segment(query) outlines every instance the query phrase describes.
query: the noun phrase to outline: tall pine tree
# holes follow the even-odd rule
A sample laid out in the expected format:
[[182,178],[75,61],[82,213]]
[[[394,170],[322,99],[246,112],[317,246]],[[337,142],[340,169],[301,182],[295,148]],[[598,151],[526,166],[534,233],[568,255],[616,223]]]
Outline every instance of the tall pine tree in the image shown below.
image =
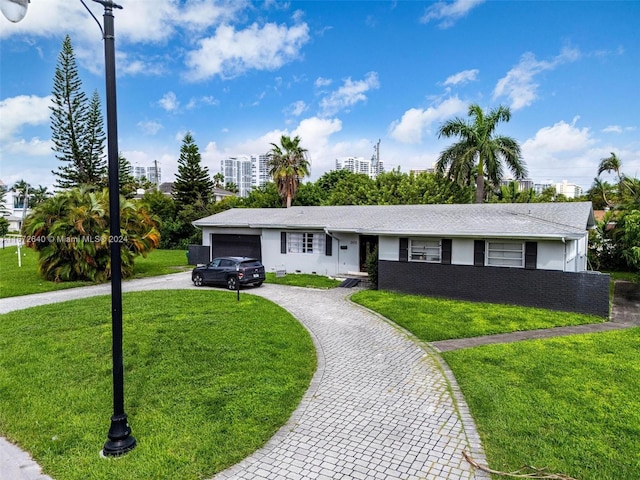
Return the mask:
[[176,203],[177,208],[180,209],[190,205],[196,205],[205,206],[211,201],[214,184],[209,174],[208,168],[201,165],[201,157],[198,147],[195,143],[191,134],[187,133],[184,138],[178,163],[178,172],[173,188],[173,197]]
[[103,186],[106,175],[106,162],[104,151],[105,136],[99,96],[95,91],[90,102],[82,89],[82,84],[78,71],[70,37],[67,35],[64,39],[55,72],[53,91],[53,104],[50,109],[53,148],[58,159],[66,163],[51,173],[57,176],[56,187],[67,189],[80,186]]

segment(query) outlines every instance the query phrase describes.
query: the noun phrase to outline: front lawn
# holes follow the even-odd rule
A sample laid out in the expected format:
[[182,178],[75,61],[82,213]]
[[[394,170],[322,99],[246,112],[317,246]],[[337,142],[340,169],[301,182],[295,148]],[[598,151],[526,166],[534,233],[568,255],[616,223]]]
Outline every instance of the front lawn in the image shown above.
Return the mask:
[[112,412],[111,338],[110,295],[32,308],[0,315],[0,434],[30,452],[46,473],[57,480],[78,479],[204,479],[241,460],[263,445],[290,416],[307,388],[316,366],[316,355],[308,332],[285,310],[258,296],[244,295],[238,303],[233,292],[210,290],[184,290],[124,293],[123,297],[124,331],[125,409],[139,446],[125,456],[115,459],[100,459],[98,454],[106,440]]
[[267,272],[266,275],[266,283],[304,287],[325,289],[337,287],[342,282],[325,276],[308,274],[287,274],[282,277],[278,277],[275,273]]
[[[37,268],[38,253],[31,249],[23,247],[21,249],[21,267],[18,266],[17,247],[7,247],[0,250],[0,298],[47,292],[81,286],[92,285],[92,282],[55,282],[44,280],[39,274]],[[145,258],[136,256],[134,268],[133,278],[140,278],[179,272],[193,268],[188,266],[185,251],[179,250],[154,250]]]
[[550,472],[561,473],[583,480],[611,480],[640,478],[640,327],[636,329],[488,346],[442,353],[444,358],[452,369],[478,427],[490,466],[496,470],[513,471],[527,465],[546,467]]
[[405,328],[422,340],[428,342],[449,339],[467,338],[485,335],[562,326],[604,322],[603,318],[595,316],[525,307],[468,302],[394,293],[385,291],[365,290],[350,296],[353,301],[379,313]]

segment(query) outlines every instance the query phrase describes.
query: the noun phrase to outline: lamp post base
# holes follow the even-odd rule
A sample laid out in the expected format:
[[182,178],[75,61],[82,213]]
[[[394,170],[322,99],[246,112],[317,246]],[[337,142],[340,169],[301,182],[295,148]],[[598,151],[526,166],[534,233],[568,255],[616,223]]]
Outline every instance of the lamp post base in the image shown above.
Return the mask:
[[127,417],[126,413],[121,415],[111,417],[111,426],[108,435],[109,440],[104,445],[102,452],[105,457],[110,456],[119,456],[124,454],[136,447],[136,440],[131,434],[131,429],[127,421]]

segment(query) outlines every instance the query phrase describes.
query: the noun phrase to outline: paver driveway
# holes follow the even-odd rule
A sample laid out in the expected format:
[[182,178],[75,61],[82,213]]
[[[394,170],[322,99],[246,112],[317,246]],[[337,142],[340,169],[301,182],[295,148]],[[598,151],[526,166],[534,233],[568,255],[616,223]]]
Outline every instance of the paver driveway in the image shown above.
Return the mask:
[[485,473],[475,471],[460,454],[464,450],[471,452],[475,459],[485,463],[476,432],[463,400],[457,392],[457,410],[447,382],[454,380],[443,368],[437,356],[418,345],[399,329],[392,326],[377,315],[351,303],[345,298],[350,292],[344,289],[317,290],[267,285],[251,292],[263,296],[286,308],[312,332],[319,356],[319,367],[309,392],[289,423],[262,449],[241,463],[215,476],[215,480],[230,479],[455,479],[489,478]]

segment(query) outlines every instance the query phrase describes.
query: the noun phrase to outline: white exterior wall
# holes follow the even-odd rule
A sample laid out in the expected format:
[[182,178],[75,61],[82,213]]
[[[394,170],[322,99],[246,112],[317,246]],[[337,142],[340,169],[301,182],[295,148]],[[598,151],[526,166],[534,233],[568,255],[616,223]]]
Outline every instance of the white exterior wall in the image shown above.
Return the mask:
[[[281,253],[281,230],[269,230],[265,229],[262,233],[262,245],[263,263],[267,271],[274,271],[283,267],[288,273],[305,273],[332,276],[343,274],[359,270],[359,244],[357,235],[342,234],[331,237],[332,245],[332,256],[327,256],[323,252],[310,254],[306,253]],[[304,232],[325,235],[324,231],[303,230]],[[340,248],[346,246],[346,249]]]
[[338,233],[340,234],[334,234],[333,254],[335,257],[337,251],[337,274],[346,274],[350,272],[359,272],[359,236],[355,234]]
[[[317,254],[295,253],[281,254],[281,229],[224,228],[215,227],[203,227],[203,245],[210,246],[211,233],[249,235],[261,235],[262,261],[267,271],[274,271],[283,267],[290,273],[315,273],[321,275],[335,276],[359,271],[359,254],[360,250],[358,234],[338,233],[332,235],[332,256],[327,256],[322,252]],[[554,241],[537,241],[537,269],[579,272],[586,270],[587,235],[578,240]],[[452,243],[452,265],[474,265],[474,239],[462,238],[453,238]],[[399,236],[379,236],[379,260],[399,261]],[[326,234],[321,230],[299,230],[304,232]]]

